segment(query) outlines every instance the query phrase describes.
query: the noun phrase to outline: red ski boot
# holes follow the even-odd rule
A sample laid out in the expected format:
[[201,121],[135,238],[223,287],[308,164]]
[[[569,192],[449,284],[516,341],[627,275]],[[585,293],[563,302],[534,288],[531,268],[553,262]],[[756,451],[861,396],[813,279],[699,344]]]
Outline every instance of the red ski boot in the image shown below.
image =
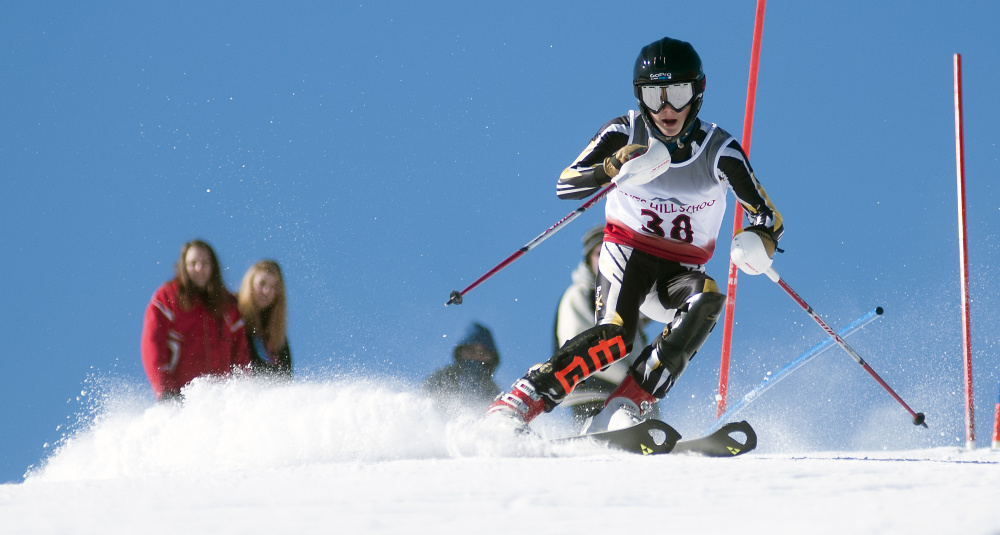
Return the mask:
[[642,422],[657,399],[645,390],[633,379],[631,375],[627,375],[620,385],[609,395],[602,410],[585,426],[584,433],[590,433],[627,428]]
[[487,410],[487,417],[504,416],[516,421],[520,427],[525,427],[536,417],[544,411],[545,403],[530,380],[523,378],[516,381],[509,392],[500,395]]

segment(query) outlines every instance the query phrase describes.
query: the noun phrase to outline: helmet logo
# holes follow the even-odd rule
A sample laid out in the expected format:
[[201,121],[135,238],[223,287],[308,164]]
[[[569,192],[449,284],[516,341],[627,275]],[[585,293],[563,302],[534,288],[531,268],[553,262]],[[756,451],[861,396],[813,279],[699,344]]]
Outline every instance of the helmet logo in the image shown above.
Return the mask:
[[668,73],[658,73],[652,74],[648,77],[651,81],[666,80],[670,80],[672,77],[672,73],[666,72]]

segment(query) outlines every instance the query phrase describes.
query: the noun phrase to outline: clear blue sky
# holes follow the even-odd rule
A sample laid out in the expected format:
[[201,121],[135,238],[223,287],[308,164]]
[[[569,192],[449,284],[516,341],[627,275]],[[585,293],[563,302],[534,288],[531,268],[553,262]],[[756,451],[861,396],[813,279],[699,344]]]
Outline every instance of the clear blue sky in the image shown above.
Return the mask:
[[[555,198],[555,179],[604,122],[634,107],[630,69],[640,46],[666,35],[691,41],[702,56],[709,81],[701,116],[741,137],[755,2],[718,2],[456,2],[169,2],[7,2],[0,9],[0,102],[0,247],[3,251],[0,370],[0,482],[18,480],[28,466],[39,462],[86,408],[98,383],[143,392],[148,388],[140,365],[139,339],[144,308],[155,288],[170,278],[181,243],[198,236],[216,246],[228,285],[235,289],[245,269],[264,256],[281,261],[288,279],[291,349],[301,377],[354,373],[417,380],[447,361],[455,338],[472,319],[492,326],[504,360],[496,377],[503,386],[549,355],[555,304],[579,258],[579,235],[602,218],[602,204],[467,296],[463,306],[443,307],[444,301],[578,205]],[[994,184],[998,161],[999,13],[994,2],[843,2],[771,2],[765,22],[751,162],[787,224],[777,271],[834,326],[844,325],[876,306],[885,306],[886,317],[856,337],[856,348],[934,427],[913,445],[952,445],[963,436],[952,54],[963,53],[974,354],[980,439],[988,441],[997,391],[996,321],[1000,192]],[[731,396],[740,394],[822,339],[822,334],[781,290],[766,279],[740,276]],[[893,402],[848,358],[829,352],[800,392],[810,411],[771,417],[849,422],[861,411]],[[666,411],[711,421],[719,362],[719,328],[667,401]],[[728,258],[719,253],[708,271],[724,283]],[[899,409],[901,445],[913,433]]]

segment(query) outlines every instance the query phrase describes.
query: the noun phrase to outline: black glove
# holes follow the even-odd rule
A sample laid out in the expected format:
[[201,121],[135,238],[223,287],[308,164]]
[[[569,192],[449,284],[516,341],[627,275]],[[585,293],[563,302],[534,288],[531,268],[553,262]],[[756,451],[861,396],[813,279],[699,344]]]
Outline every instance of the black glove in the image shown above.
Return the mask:
[[632,144],[621,148],[614,155],[609,157],[604,160],[603,165],[604,170],[609,179],[613,179],[619,172],[622,166],[628,161],[644,154],[648,148],[646,145],[636,144]]

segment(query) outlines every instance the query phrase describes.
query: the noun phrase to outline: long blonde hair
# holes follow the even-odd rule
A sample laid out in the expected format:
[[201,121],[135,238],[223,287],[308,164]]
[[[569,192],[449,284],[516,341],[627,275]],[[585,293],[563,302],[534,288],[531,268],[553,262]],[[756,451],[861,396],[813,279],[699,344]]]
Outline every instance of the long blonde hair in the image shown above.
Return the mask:
[[[280,266],[274,260],[261,260],[254,264],[244,275],[238,295],[238,307],[249,332],[262,338],[270,351],[279,351],[286,341],[287,315],[287,306],[284,281]],[[253,298],[253,278],[259,272],[266,272],[274,276],[277,280],[277,284],[274,301],[264,310],[258,309]],[[266,315],[266,324],[263,323]]]

